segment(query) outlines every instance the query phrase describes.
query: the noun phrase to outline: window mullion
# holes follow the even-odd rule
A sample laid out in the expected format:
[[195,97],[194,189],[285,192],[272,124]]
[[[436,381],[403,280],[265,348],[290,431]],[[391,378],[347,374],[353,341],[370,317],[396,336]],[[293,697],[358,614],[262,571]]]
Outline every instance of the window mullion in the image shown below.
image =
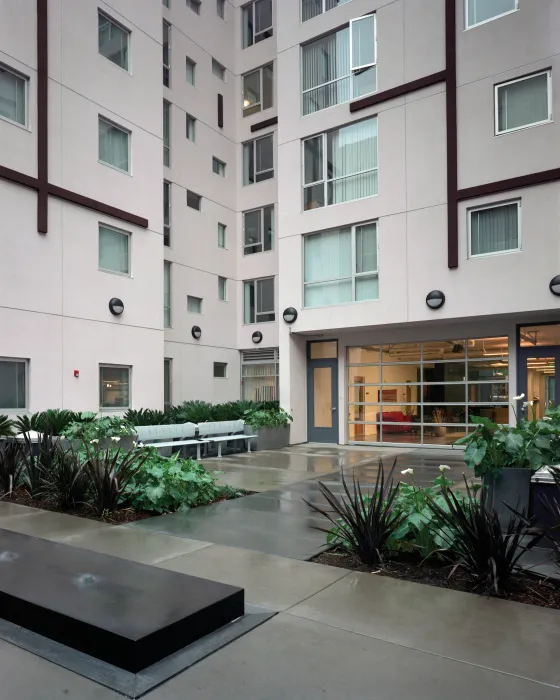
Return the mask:
[[356,234],[356,227],[352,225],[351,232],[351,239],[352,261],[352,300],[356,302],[356,272],[357,268],[356,239],[355,232]]

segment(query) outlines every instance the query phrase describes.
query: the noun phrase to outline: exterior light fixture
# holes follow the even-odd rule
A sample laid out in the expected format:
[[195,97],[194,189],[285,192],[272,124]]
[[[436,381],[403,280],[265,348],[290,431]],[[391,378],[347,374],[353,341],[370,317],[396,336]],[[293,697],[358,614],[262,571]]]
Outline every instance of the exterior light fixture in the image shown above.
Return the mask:
[[549,288],[552,294],[556,296],[560,296],[560,275],[558,275],[551,279],[551,280],[549,284]]
[[118,316],[122,314],[124,310],[124,303],[118,298],[112,298],[109,302],[109,310],[113,315]]
[[252,335],[252,339],[253,343],[257,344],[261,343],[263,339],[263,334],[259,331],[255,331]]
[[429,308],[433,310],[437,310],[443,306],[445,302],[445,296],[443,292],[439,290],[433,290],[427,295],[426,299],[426,303]]
[[197,340],[201,338],[202,333],[201,328],[197,326],[193,326],[191,330],[191,334],[193,338]]
[[297,310],[293,307],[289,307],[284,310],[283,315],[283,320],[288,324],[294,323],[297,319],[298,315]]

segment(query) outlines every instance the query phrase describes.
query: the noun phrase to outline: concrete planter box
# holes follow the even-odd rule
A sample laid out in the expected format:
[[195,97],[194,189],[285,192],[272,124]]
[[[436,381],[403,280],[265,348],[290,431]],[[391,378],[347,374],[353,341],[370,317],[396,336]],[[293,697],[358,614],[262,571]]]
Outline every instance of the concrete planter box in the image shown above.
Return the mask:
[[513,514],[507,506],[521,512],[529,513],[532,469],[504,468],[498,475],[487,475],[483,476],[483,483],[487,490],[487,503],[494,507],[499,516],[502,526],[506,527]]
[[[550,528],[557,524],[554,517],[546,507],[546,503],[553,505],[555,500],[560,502],[560,495],[559,490],[547,466],[533,474],[531,481],[531,497],[530,512],[534,519],[534,525]],[[541,547],[551,547],[552,545],[548,538],[544,538],[539,545]],[[552,535],[556,540],[560,539],[560,533],[556,533]]]
[[251,425],[246,425],[244,430],[245,434],[255,434],[259,437],[251,441],[251,450],[261,450],[280,449],[289,445],[290,429],[290,424],[274,427],[262,427],[252,431]]

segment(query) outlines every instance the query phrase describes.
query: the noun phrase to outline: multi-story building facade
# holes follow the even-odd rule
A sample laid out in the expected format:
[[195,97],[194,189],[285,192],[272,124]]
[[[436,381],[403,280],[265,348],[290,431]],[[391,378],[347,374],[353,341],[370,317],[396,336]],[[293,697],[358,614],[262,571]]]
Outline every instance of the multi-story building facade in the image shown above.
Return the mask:
[[115,412],[127,407],[157,407],[186,400],[278,399],[294,418],[291,441],[446,445],[465,434],[472,414],[504,422],[514,420],[512,397],[525,392],[538,416],[560,396],[560,298],[560,136],[556,120],[560,90],[560,5],[554,0],[184,0],[91,1],[7,0],[0,8],[0,200],[4,224],[0,237],[0,412],[19,413],[52,407]]

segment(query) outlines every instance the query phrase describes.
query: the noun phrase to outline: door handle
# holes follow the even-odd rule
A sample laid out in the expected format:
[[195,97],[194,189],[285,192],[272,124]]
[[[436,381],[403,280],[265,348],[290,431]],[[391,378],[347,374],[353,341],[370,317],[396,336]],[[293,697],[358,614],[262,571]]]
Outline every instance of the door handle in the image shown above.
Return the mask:
[[336,411],[337,409],[336,405],[335,407],[334,405],[331,409],[332,411]]

